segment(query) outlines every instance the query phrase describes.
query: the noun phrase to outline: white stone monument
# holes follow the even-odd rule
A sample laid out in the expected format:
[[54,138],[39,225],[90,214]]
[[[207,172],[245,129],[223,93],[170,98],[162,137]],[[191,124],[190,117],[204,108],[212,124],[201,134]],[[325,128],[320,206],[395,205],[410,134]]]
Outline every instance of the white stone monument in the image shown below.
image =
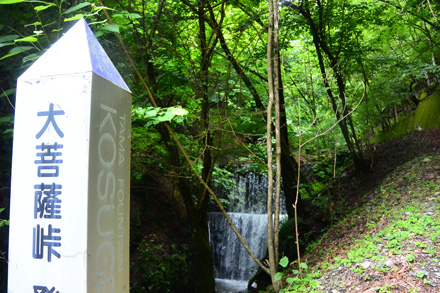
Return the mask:
[[130,154],[131,102],[130,91],[85,21],[81,19],[18,79],[14,131],[11,196],[8,280],[8,292],[66,293],[71,292],[129,292],[129,176]]

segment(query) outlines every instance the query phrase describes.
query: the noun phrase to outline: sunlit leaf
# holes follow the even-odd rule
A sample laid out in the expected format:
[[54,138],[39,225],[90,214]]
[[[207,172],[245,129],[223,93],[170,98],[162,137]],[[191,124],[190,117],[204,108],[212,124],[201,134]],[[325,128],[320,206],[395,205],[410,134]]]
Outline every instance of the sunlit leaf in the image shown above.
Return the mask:
[[34,36],[27,36],[29,37],[25,37],[20,39],[15,40],[15,42],[36,42],[39,40]]
[[284,256],[279,262],[280,265],[284,268],[286,268],[288,264],[289,260],[288,260],[287,256]]
[[36,26],[41,25],[41,22],[38,21],[33,23],[27,24],[23,27],[33,26]]
[[44,6],[38,6],[34,7],[35,11],[40,12],[38,11],[42,11],[53,6],[56,6],[54,5],[48,5]]
[[145,110],[144,114],[143,112],[145,118],[153,117],[157,116],[157,114],[160,109],[161,108],[154,108],[150,110]]
[[183,116],[188,114],[188,111],[187,110],[180,107],[173,107],[171,110],[173,114],[177,115],[178,116]]
[[27,0],[0,0],[0,5],[3,4],[12,4],[24,2]]
[[84,18],[84,14],[76,14],[75,16],[68,18],[64,19],[64,22],[73,21],[81,19],[83,16]]

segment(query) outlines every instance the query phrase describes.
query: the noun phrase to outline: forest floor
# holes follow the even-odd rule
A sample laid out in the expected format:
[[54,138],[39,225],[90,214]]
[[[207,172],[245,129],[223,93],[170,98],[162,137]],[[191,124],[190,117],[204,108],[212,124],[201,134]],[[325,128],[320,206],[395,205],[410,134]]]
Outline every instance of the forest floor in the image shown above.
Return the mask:
[[371,172],[362,175],[348,174],[335,186],[335,211],[349,207],[355,207],[344,219],[331,227],[323,238],[307,251],[302,260],[308,265],[301,278],[291,272],[288,276],[287,283],[291,292],[440,292],[440,130],[413,132],[403,137],[387,141],[373,146]]

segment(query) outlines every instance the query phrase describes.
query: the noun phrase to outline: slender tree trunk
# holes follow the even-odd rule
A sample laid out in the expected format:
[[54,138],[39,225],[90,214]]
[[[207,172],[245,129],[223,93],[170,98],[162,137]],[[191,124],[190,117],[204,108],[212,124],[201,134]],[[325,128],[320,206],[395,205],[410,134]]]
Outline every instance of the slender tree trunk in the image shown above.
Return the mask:
[[[268,84],[269,88],[269,101],[267,109],[267,136],[268,178],[269,182],[267,196],[268,238],[269,269],[274,290],[277,292],[281,289],[281,281],[275,279],[277,271],[279,258],[278,254],[279,238],[279,224],[280,202],[281,170],[281,145],[280,122],[280,103],[279,99],[278,58],[278,0],[269,0],[269,23],[268,34],[267,57]],[[272,140],[272,109],[275,101],[275,114],[276,162],[275,211],[273,214],[273,193]]]
[[[204,186],[200,186],[200,189],[195,213],[196,217],[193,221],[193,243],[196,256],[194,259],[194,269],[198,278],[198,282],[195,287],[198,292],[215,292],[214,269],[212,250],[209,241],[208,226],[207,222],[208,200],[207,191]],[[208,84],[209,68],[212,52],[207,41],[205,22],[205,13],[206,5],[204,0],[200,0],[198,7],[199,35],[201,60],[200,69],[200,86],[197,94],[202,101],[201,118],[201,133],[206,135],[202,141],[203,157],[202,179],[209,186],[214,163],[211,153],[213,139],[209,129],[209,117]]]
[[[317,25],[312,17],[310,10],[308,8],[304,8],[304,1],[298,6],[291,3],[287,6],[297,11],[308,21],[313,40],[324,85],[328,96],[331,102],[332,106],[334,112],[348,149],[353,160],[355,166],[357,170],[361,171],[365,170],[365,164],[360,146],[351,117],[349,114],[349,108],[346,102],[345,91],[345,85],[343,77],[338,67],[338,59],[333,55],[324,39],[324,34],[322,26],[322,11],[323,7],[319,1],[318,1],[320,20]],[[338,89],[340,104],[335,98],[329,84],[323,58],[322,51],[326,54],[330,62],[330,66],[335,76]],[[342,105],[340,110],[338,105]]]
[[[285,198],[286,210],[290,219],[294,219],[294,211],[293,206],[296,201],[296,186],[300,183],[306,183],[307,180],[300,171],[300,182],[297,182],[298,180],[298,164],[291,151],[288,135],[288,127],[285,106],[285,102],[283,84],[281,70],[281,62],[278,62],[278,83],[279,87],[278,91],[279,97],[280,125],[281,158],[281,174],[283,179],[282,186]],[[304,215],[305,212],[301,198],[301,194],[300,193],[297,201],[299,214]],[[278,60],[280,60],[280,54],[278,50]]]
[[[282,156],[281,163],[283,183],[282,186],[286,202],[286,208],[289,218],[293,219],[294,213],[292,205],[295,201],[298,168],[298,164],[291,151],[291,148],[288,137],[288,128],[284,104],[284,93],[282,85],[281,67],[279,63],[278,70],[280,105],[281,138],[281,154]],[[210,24],[218,36],[220,45],[229,61],[240,78],[251,93],[257,107],[263,114],[266,121],[267,121],[266,112],[266,108],[263,103],[259,94],[248,75],[243,70],[233,55],[228,46],[220,26],[216,20],[214,13],[210,9]],[[298,209],[301,214],[305,211],[304,210],[302,202],[299,198],[298,205]],[[305,177],[301,173],[301,182],[306,183],[307,181]]]

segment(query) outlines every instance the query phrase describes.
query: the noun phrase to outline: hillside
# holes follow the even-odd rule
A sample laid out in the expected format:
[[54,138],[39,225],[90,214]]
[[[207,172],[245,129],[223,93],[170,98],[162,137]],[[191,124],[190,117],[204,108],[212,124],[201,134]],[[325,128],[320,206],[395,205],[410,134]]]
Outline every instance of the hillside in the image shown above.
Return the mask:
[[288,281],[292,284],[288,292],[440,292],[440,155],[440,130],[417,132],[395,139],[374,146],[373,167],[371,173],[361,176],[346,176],[341,184],[341,192],[346,199],[341,206],[358,206],[341,222],[333,226],[321,240],[310,247],[303,259],[309,267],[300,279],[290,272]]

